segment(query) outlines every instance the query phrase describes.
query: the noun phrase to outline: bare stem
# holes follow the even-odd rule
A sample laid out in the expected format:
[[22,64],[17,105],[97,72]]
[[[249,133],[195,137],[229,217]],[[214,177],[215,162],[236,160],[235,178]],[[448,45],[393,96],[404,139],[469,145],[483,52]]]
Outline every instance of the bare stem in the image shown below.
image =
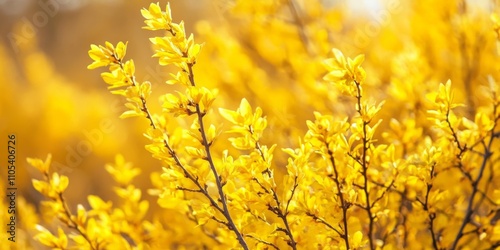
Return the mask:
[[426,192],[425,196],[424,201],[421,201],[421,200],[417,198],[416,200],[421,204],[424,210],[428,213],[429,225],[429,230],[431,235],[433,248],[434,250],[438,250],[439,249],[437,236],[435,232],[434,221],[436,218],[436,213],[434,212],[430,212],[429,196],[433,186],[432,181],[434,179],[435,173],[435,165],[436,164],[432,165],[429,173],[430,179],[429,183],[427,183],[426,188]]
[[[74,229],[87,241],[89,245],[92,250],[97,250],[99,249],[98,245],[96,246],[93,245],[91,240],[85,232],[78,226],[77,222],[73,221],[72,217],[73,217],[67,203],[66,202],[62,192],[57,192],[57,198],[51,198],[55,201],[60,203],[61,204],[64,211],[64,215],[69,219],[65,220],[61,219],[63,218],[59,218],[60,221],[64,223],[70,228]],[[43,173],[44,177],[47,182],[51,179],[48,172],[44,172],[46,173]]]
[[[370,122],[362,120],[363,124],[362,128],[363,132],[363,139],[362,137],[363,148],[361,160],[363,180],[363,184],[362,188],[364,192],[366,200],[366,205],[364,208],[366,211],[369,219],[369,223],[368,236],[371,250],[374,250],[375,248],[373,236],[374,220],[375,218],[371,211],[370,194],[368,188],[368,167],[367,158],[368,144],[369,140],[367,137],[367,126]],[[357,96],[356,94],[357,102],[357,111],[360,116],[363,117],[362,105],[361,100],[362,96],[362,92],[360,84],[356,81],[354,81],[357,89]]]
[[[202,143],[204,147],[206,154],[206,159],[215,178],[220,200],[223,207],[223,211],[222,211],[228,222],[229,229],[235,233],[238,240],[243,249],[248,250],[248,246],[243,237],[243,236],[236,226],[232,218],[228,208],[227,199],[223,190],[223,184],[214,163],[211,153],[210,147],[211,145],[207,138],[205,131],[205,127],[203,119],[204,114],[201,109],[198,103],[196,103],[196,112],[200,129],[200,134],[202,138]],[[190,82],[192,86],[196,86],[194,78],[193,68],[194,64],[188,62],[188,73]]]
[[[493,153],[491,150],[492,145],[495,138],[495,129],[498,123],[500,116],[496,116],[494,121],[494,125],[490,132],[490,137],[488,142],[485,146],[484,151],[483,160],[479,170],[478,176],[474,180],[472,183],[472,192],[469,198],[466,211],[460,227],[454,240],[451,249],[456,249],[460,240],[463,236],[465,227],[471,222],[471,217],[474,211],[473,206],[474,208],[474,200],[477,194],[480,193],[479,184],[481,181],[489,159]],[[496,115],[498,106],[494,104],[493,111],[493,115]]]
[[[290,202],[293,197],[297,185],[296,182],[293,188],[291,196],[286,205],[285,212],[282,211],[282,206],[278,196],[275,190],[271,188],[270,191],[265,188],[261,185],[265,191],[271,194],[276,203],[276,208],[269,209],[278,216],[282,220],[284,224],[286,229],[282,231],[288,236],[289,240],[287,241],[289,246],[290,246],[295,250],[297,249],[297,244],[294,238],[289,225],[287,217],[288,210],[288,206]],[[263,161],[267,163],[267,160],[260,145],[257,140],[255,148],[259,153]],[[253,130],[251,126],[250,126],[248,131],[253,135]],[[267,168],[267,173],[271,176],[271,172],[269,168]]]
[[[328,149],[328,153],[330,161],[334,170],[335,176],[331,177],[335,183],[337,188],[337,195],[340,199],[341,203],[342,215],[343,229],[344,233],[340,236],[343,238],[346,248],[346,249],[350,249],[349,245],[347,217],[347,211],[351,205],[345,199],[344,195],[341,190],[343,189],[339,180],[340,179],[336,164],[335,159],[333,155],[333,152]],[[326,146],[328,147],[328,143],[327,145],[325,141]]]
[[314,214],[310,213],[311,212],[306,212],[306,215],[311,217],[311,218],[317,222],[318,222],[324,225],[334,231],[340,236],[343,237],[344,234],[334,227],[329,223],[323,219]]

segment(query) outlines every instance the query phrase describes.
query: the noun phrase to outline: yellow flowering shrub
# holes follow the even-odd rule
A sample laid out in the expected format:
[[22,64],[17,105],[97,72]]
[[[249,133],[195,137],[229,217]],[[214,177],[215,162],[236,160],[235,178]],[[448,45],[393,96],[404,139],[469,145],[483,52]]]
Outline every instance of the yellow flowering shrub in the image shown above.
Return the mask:
[[[380,1],[384,7],[374,19],[352,21],[364,30],[351,29],[341,23],[347,12],[342,6],[328,7],[326,1],[235,1],[221,17],[230,20],[224,26],[201,20],[195,27],[205,42],[201,44],[185,27],[184,22],[173,20],[169,4],[152,3],[141,11],[158,64],[171,70],[170,77],[162,82],[139,81],[135,74],[142,69],[127,57],[127,41],[90,46],[91,69],[106,68],[100,75],[111,93],[123,98],[125,110],[119,117],[140,119],[149,126],[143,131],[129,131],[143,134],[148,141],[144,148],[163,166],[151,174],[152,189],[142,190],[134,185],[134,179],[143,171],[118,152],[114,162],[104,166],[115,182],[111,185],[116,197],[111,201],[92,194],[85,199],[89,206],[68,204],[65,192],[71,179],[51,168],[51,154],[45,160],[29,158],[28,162],[41,173],[42,179],[33,179],[33,187],[45,197],[43,214],[60,222],[49,225],[33,221],[38,232],[33,239],[53,249],[463,249],[494,249],[500,246],[500,169],[500,116],[499,69],[500,19],[496,7],[491,11],[462,1],[418,2]],[[161,209],[153,209],[147,195],[152,195]],[[156,93],[154,87],[168,85],[169,92]]]

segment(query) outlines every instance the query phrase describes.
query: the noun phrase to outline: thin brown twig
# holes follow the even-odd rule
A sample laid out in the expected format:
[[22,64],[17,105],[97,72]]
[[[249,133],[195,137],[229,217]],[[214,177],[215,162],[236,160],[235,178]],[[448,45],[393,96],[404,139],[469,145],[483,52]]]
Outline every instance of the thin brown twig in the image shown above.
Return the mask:
[[[454,240],[451,249],[456,249],[460,240],[463,236],[463,232],[467,224],[471,223],[471,217],[474,211],[473,208],[474,204],[474,200],[476,196],[479,192],[479,184],[481,181],[489,159],[493,153],[491,150],[495,136],[495,129],[498,124],[499,119],[500,121],[500,116],[494,118],[494,124],[490,132],[490,138],[487,144],[484,145],[484,153],[483,160],[479,169],[479,173],[472,183],[472,192],[469,198],[466,209],[465,214],[460,227]],[[493,115],[496,115],[498,107],[497,105],[493,105]]]
[[[367,137],[367,127],[370,121],[363,121],[362,128],[363,132],[362,145],[363,152],[362,150],[361,162],[363,179],[363,184],[362,189],[364,193],[366,201],[366,205],[364,208],[367,213],[369,221],[368,230],[368,234],[370,249],[373,250],[375,249],[375,243],[373,237],[374,226],[375,220],[374,222],[375,217],[372,213],[371,208],[370,198],[370,194],[368,188],[368,184],[369,180],[368,175],[368,167],[367,158],[368,144],[369,140]],[[357,98],[357,105],[356,110],[361,117],[363,117],[361,100],[362,96],[361,85],[355,79],[354,81],[357,91],[356,100]]]
[[[199,189],[204,195],[204,196],[208,198],[212,206],[216,208],[219,212],[223,213],[223,209],[219,205],[210,195],[208,192],[198,180],[198,178],[192,175],[187,169],[181,162],[180,159],[175,151],[168,142],[164,138],[163,143],[168,152],[173,159],[176,164],[183,172],[186,178],[192,181]],[[146,114],[146,118],[150,121],[150,125],[153,129],[157,129],[158,127],[156,123],[150,113],[149,109],[147,105],[147,101],[145,97],[141,95],[140,97],[143,107],[140,109]],[[138,85],[135,79],[135,76],[129,76],[127,75],[133,87]],[[122,61],[116,58],[117,61],[123,73],[126,74]]]
[[339,197],[341,204],[342,213],[343,231],[344,231],[342,235],[340,236],[343,238],[346,248],[346,249],[350,249],[349,243],[349,239],[347,219],[347,210],[350,208],[351,204],[346,201],[344,195],[341,190],[342,190],[342,187],[339,179],[340,179],[339,173],[338,171],[336,162],[332,152],[328,147],[328,145],[325,140],[324,144],[325,143],[326,144],[328,152],[330,162],[333,168],[335,175],[334,177],[329,177],[335,182],[337,189],[337,196]]
[[[265,191],[272,194],[273,198],[276,203],[276,207],[270,210],[278,216],[283,222],[286,229],[282,231],[286,234],[289,239],[287,242],[290,247],[295,250],[297,249],[297,244],[291,231],[287,217],[288,213],[288,207],[290,202],[293,197],[297,185],[296,182],[293,188],[291,196],[286,205],[285,212],[283,212],[281,207],[281,203],[277,194],[275,190],[272,187],[270,192],[264,187],[260,184],[256,178],[254,178]],[[255,141],[255,148],[258,152],[264,162],[268,162],[261,147],[259,141]],[[248,130],[252,136],[254,133],[252,126],[250,125]],[[271,172],[269,166],[265,171],[271,176]],[[298,178],[295,178],[295,182],[296,180]]]
[[[59,218],[60,221],[64,223],[70,228],[74,229],[87,241],[89,245],[92,250],[98,250],[100,246],[93,246],[92,242],[88,236],[79,226],[77,222],[73,221],[72,216],[73,218],[73,216],[65,199],[62,192],[57,192],[57,198],[51,198],[56,202],[60,202],[63,208],[64,212],[64,214],[67,218],[67,220],[63,220],[62,218]],[[50,181],[50,177],[48,172],[44,172],[46,173],[43,173],[45,179],[48,183]]]
[[344,234],[334,227],[329,223],[323,219],[314,214],[310,213],[311,212],[306,212],[306,215],[311,217],[314,221],[319,222],[337,233],[339,236],[343,237]]
[[[211,154],[210,143],[207,138],[205,131],[205,127],[203,119],[205,113],[202,112],[199,104],[196,102],[196,112],[198,120],[199,127],[199,131],[202,138],[203,144],[206,154],[206,159],[215,178],[221,204],[223,208],[223,213],[227,220],[228,221],[229,229],[234,232],[239,242],[243,249],[248,250],[248,246],[243,237],[242,233],[239,231],[234,222],[229,211],[227,199],[225,194],[223,190],[223,184],[216,168]],[[192,86],[196,86],[195,82],[194,77],[193,69],[194,63],[188,63],[188,74],[190,82]]]

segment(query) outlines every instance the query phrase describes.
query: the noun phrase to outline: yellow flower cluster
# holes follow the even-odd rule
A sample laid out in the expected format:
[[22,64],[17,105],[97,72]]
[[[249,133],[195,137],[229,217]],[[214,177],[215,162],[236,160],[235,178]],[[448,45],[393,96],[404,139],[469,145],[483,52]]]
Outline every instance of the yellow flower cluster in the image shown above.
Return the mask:
[[[153,83],[136,81],[134,61],[125,59],[127,43],[92,45],[89,54],[93,61],[88,68],[108,67],[109,71],[100,74],[113,94],[125,97],[127,110],[120,117],[144,117],[150,125],[143,134],[150,142],[144,147],[162,164],[162,170],[150,175],[154,188],[149,190],[161,208],[160,218],[148,219],[149,202],[142,200],[142,193],[131,181],[142,172],[118,154],[114,163],[105,167],[116,182],[115,192],[120,202],[117,206],[94,195],[88,196],[89,210],[79,204],[74,214],[63,196],[69,182],[67,177],[50,171],[50,155],[45,161],[34,159],[27,160],[42,173],[44,180],[33,180],[33,187],[48,199],[44,204],[71,232],[58,226],[56,234],[39,225],[36,239],[44,245],[58,249],[221,249],[494,249],[500,245],[500,185],[493,180],[500,178],[500,104],[498,67],[491,71],[475,92],[482,100],[465,99],[466,104],[460,104],[451,82],[436,84],[429,66],[439,62],[425,62],[420,57],[426,51],[413,48],[393,60],[393,75],[384,77],[384,72],[370,73],[377,60],[361,54],[351,59],[338,49],[331,49],[332,56],[328,59],[328,34],[320,32],[322,23],[305,24],[293,1],[257,1],[250,6],[244,1],[238,1],[232,11],[241,16],[260,13],[248,19],[251,24],[247,34],[260,34],[249,45],[253,55],[270,68],[276,67],[282,70],[272,77],[290,80],[289,93],[306,90],[317,97],[297,96],[310,108],[309,120],[300,117],[304,129],[298,137],[296,128],[283,128],[295,122],[281,124],[269,114],[281,113],[275,109],[286,94],[277,86],[275,100],[267,93],[263,107],[250,105],[260,99],[241,99],[236,110],[220,108],[214,113],[214,104],[219,91],[198,84],[209,78],[200,72],[195,80],[195,65],[203,65],[202,44],[196,43],[192,34],[186,34],[184,22],[174,23],[168,3],[165,8],[154,3],[142,11],[147,30],[165,32],[150,39],[159,65],[177,69],[166,82],[178,91],[160,95],[162,111],[155,114],[149,106]],[[235,42],[228,38],[223,41],[211,36],[214,28],[203,22],[198,29],[210,40],[230,47],[239,63],[220,65],[237,70],[213,78],[220,80],[224,90],[237,79],[235,89],[245,89],[263,99],[261,80],[267,78]],[[266,22],[292,41],[283,48],[277,46],[274,34],[262,33],[262,22]],[[319,2],[303,7],[311,18],[321,15]],[[294,26],[273,16],[286,7]],[[470,88],[476,75],[462,77],[464,90]],[[494,16],[490,31],[498,33],[498,18]],[[269,55],[265,45],[280,51],[279,56]],[[465,64],[464,69],[480,74],[479,70]],[[472,52],[464,50],[461,55],[468,61]],[[283,56],[296,50],[299,58]],[[334,13],[322,17],[332,21],[336,18]],[[433,88],[419,88],[420,80]],[[489,36],[491,46],[499,37]],[[223,122],[230,124],[231,128],[225,129]],[[383,79],[392,81],[390,85],[383,83]],[[378,88],[388,89],[381,95]]]
[[[134,177],[140,173],[140,169],[135,168],[124,160],[123,156],[117,154],[115,163],[106,165],[106,169],[112,176],[116,182],[115,192],[121,202],[120,206],[115,206],[110,202],[103,201],[100,197],[92,195],[87,196],[91,209],[85,209],[83,205],[79,204],[74,215],[63,194],[68,185],[68,177],[55,172],[50,174],[51,155],[45,161],[29,158],[28,162],[42,173],[44,180],[33,180],[33,185],[35,189],[49,199],[41,204],[47,209],[46,213],[53,214],[64,225],[77,232],[69,234],[59,226],[57,235],[52,234],[49,230],[40,225],[35,226],[39,232],[34,238],[43,244],[54,249],[67,249],[71,248],[86,249],[128,249],[132,244],[141,250],[155,243],[154,237],[157,225],[144,219],[149,207],[149,202],[141,199],[141,190],[136,188],[131,183]],[[70,245],[68,238],[73,241]]]

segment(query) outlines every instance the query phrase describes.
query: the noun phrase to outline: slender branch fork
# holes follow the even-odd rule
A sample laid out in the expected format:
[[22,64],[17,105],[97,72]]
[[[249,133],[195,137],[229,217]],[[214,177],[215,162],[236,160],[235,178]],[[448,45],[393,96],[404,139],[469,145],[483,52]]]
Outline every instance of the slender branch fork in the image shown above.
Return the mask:
[[99,247],[98,243],[95,247],[92,243],[92,242],[88,236],[79,226],[72,218],[73,215],[72,215],[68,206],[63,195],[63,193],[58,193],[59,198],[63,206],[65,214],[66,214],[70,223],[68,223],[68,227],[73,228],[79,232],[89,244],[91,249],[93,250],[97,250],[100,248]]
[[[89,245],[92,250],[97,250],[99,249],[99,245],[94,246],[91,240],[88,236],[79,226],[72,218],[73,216],[64,197],[62,192],[57,192],[57,198],[55,197],[51,199],[57,202],[60,202],[63,208],[64,212],[64,213],[68,219],[67,220],[67,221],[61,218],[58,219],[63,222],[70,228],[74,229],[87,241]],[[50,179],[50,178],[49,174],[50,173],[47,172],[43,173],[44,178],[48,183]]]
[[332,151],[328,148],[329,146],[327,142],[323,142],[326,144],[328,152],[330,163],[331,163],[334,170],[335,176],[330,177],[332,178],[335,183],[337,188],[337,196],[340,198],[342,210],[343,231],[343,233],[339,235],[342,237],[345,243],[346,249],[350,249],[349,244],[349,237],[347,219],[347,211],[349,208],[351,204],[345,200],[344,194],[340,191],[342,190],[341,184],[339,180],[339,174],[337,168],[336,162]]
[[[460,227],[450,249],[456,249],[460,240],[464,235],[464,230],[467,225],[471,222],[471,217],[474,211],[474,202],[475,198],[478,193],[480,194],[479,184],[481,181],[489,159],[493,153],[491,150],[495,137],[495,129],[497,126],[500,119],[500,115],[497,115],[498,108],[498,104],[493,105],[493,115],[495,116],[494,125],[490,132],[490,137],[487,143],[483,143],[484,149],[484,153],[482,162],[477,176],[472,182],[472,192],[469,198],[465,214]],[[456,142],[460,150],[460,145],[457,139]],[[457,138],[455,134],[452,135]]]
[[[363,208],[366,210],[369,220],[368,238],[369,238],[370,249],[375,249],[374,241],[373,236],[374,220],[374,216],[371,211],[370,194],[368,188],[368,171],[367,158],[368,144],[369,140],[367,138],[367,128],[369,121],[363,121],[363,127],[362,125],[363,133],[363,139],[362,137],[363,149],[361,163],[362,167],[362,171],[364,182],[362,188],[364,192],[366,200],[366,206]],[[355,85],[357,89],[357,97],[356,95],[357,103],[357,108],[356,110],[361,117],[363,116],[362,111],[362,105],[361,100],[362,96],[362,92],[360,83],[354,80]]]
[[[197,177],[193,176],[184,166],[173,149],[166,140],[162,140],[169,153],[174,160],[177,166],[179,166],[183,171],[185,176],[193,182],[198,187],[200,192],[209,199],[210,204],[223,214],[227,221],[227,223],[222,223],[235,233],[238,241],[243,248],[243,249],[248,250],[248,246],[241,233],[237,228],[229,212],[225,195],[223,189],[223,185],[217,170],[214,164],[210,149],[210,144],[206,136],[204,123],[203,120],[204,113],[202,112],[198,103],[196,103],[196,112],[200,129],[200,133],[202,137],[202,143],[205,149],[207,156],[207,162],[209,163],[211,170],[214,175],[219,195],[219,199],[222,207],[217,202],[208,192],[206,188],[202,186]],[[157,126],[147,106],[147,102],[145,97],[141,95],[142,106],[143,106],[141,110],[145,113],[146,117],[150,122],[150,126],[155,130]],[[195,86],[193,69],[194,63],[188,63],[188,74],[191,85]],[[123,62],[115,55],[115,59],[121,70],[125,73]],[[132,85],[137,86],[135,76],[129,76]],[[174,36],[177,34],[171,30],[168,31]],[[183,55],[187,57],[187,52]]]
[[[205,114],[202,112],[198,103],[196,103],[196,112],[200,128],[200,132],[202,139],[203,145],[205,149],[207,156],[206,156],[212,172],[215,178],[220,200],[223,207],[223,213],[227,220],[228,225],[231,230],[235,233],[238,240],[241,246],[246,250],[248,249],[247,243],[245,241],[241,233],[236,226],[231,216],[229,211],[227,199],[223,190],[223,184],[216,168],[211,154],[210,145],[211,144],[208,140],[205,131],[205,127],[204,123],[203,118]],[[188,63],[188,73],[190,82],[192,86],[196,86],[194,78],[193,68],[194,64],[192,63]]]
[[[258,183],[266,192],[271,193],[276,203],[276,207],[273,208],[270,204],[269,206],[271,211],[277,215],[283,222],[286,228],[281,230],[287,235],[289,239],[287,244],[292,247],[293,250],[297,249],[297,244],[295,240],[291,231],[287,217],[288,213],[288,207],[293,197],[295,190],[297,186],[296,182],[297,178],[295,178],[295,184],[292,190],[291,196],[286,204],[285,211],[283,212],[281,207],[282,207],[281,203],[275,190],[271,188],[270,191],[263,186],[257,181]],[[261,147],[259,141],[256,141],[255,145],[255,149],[259,152],[259,154],[264,162],[268,162]],[[248,130],[253,136],[253,130],[251,125]],[[271,177],[271,172],[268,167],[267,172]]]
[[432,212],[429,212],[430,208],[429,200],[429,196],[433,186],[432,181],[432,180],[435,176],[435,168],[436,164],[434,163],[431,167],[430,172],[429,170],[430,181],[426,186],[426,192],[424,201],[422,201],[418,198],[416,198],[416,201],[421,204],[424,210],[428,213],[429,225],[429,230],[431,235],[433,248],[435,250],[439,250],[437,236],[435,230],[434,221],[436,218],[436,213]]
[[[199,189],[199,191],[205,195],[209,200],[212,206],[214,206],[219,212],[223,213],[223,209],[219,205],[209,194],[205,187],[204,187],[199,183],[198,178],[192,175],[181,162],[177,154],[168,142],[164,138],[163,143],[168,152],[173,159],[177,166],[181,168],[186,178],[190,179]],[[155,121],[151,115],[148,107],[146,99],[142,96],[140,96],[143,106],[141,110],[146,114],[146,118],[150,121],[150,126],[154,129],[158,128]],[[133,86],[138,86],[134,76],[128,76]],[[121,61],[117,61],[123,71],[124,71],[123,65]]]

